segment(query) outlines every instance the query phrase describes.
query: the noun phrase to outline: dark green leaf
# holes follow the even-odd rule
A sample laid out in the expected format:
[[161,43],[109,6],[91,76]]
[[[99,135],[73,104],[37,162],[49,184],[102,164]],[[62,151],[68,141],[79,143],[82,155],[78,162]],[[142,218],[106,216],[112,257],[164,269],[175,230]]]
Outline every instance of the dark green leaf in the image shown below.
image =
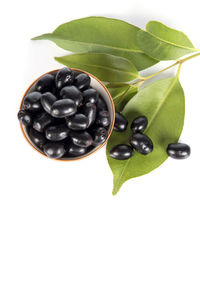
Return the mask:
[[135,26],[123,21],[115,19],[100,17],[89,17],[87,18],[77,19],[59,26],[53,33],[49,33],[33,38],[35,40],[50,40],[56,43],[61,48],[74,52],[103,52],[126,58],[133,62],[137,69],[141,70],[151,66],[158,62],[156,60],[149,57],[138,47],[136,39],[137,33],[140,29]]
[[160,60],[174,60],[187,54],[197,51],[191,42],[186,35],[182,32],[171,28],[159,22],[155,21],[150,21],[146,26],[146,32],[142,30],[138,32],[137,37],[137,41],[139,46],[145,53],[154,58]]
[[111,82],[121,82],[130,81],[135,79],[139,77],[137,70],[133,64],[128,60],[122,57],[101,53],[82,53],[80,54],[74,54],[62,57],[56,57],[55,59],[60,63],[73,68],[77,68],[82,70],[87,71],[103,81]]
[[[113,132],[107,144],[107,159],[113,173],[114,181],[113,194],[117,193],[124,182],[128,180],[148,173],[164,162],[167,158],[166,148],[169,143],[177,142],[180,136],[184,122],[184,114],[185,108],[184,93],[177,77],[171,78],[163,79],[153,83],[142,89],[128,103],[125,107],[122,113],[128,120],[129,126],[125,133]],[[124,143],[128,144],[131,134],[130,125],[133,119],[144,114],[148,119],[148,125],[145,134],[150,137],[154,145],[154,151],[148,155],[144,156],[136,152],[135,152],[133,157],[128,160],[121,161],[113,159],[109,155],[110,149],[117,144]]]
[[134,86],[126,85],[127,86],[117,87],[108,87],[108,89],[111,95],[114,102],[115,107],[116,111],[120,112],[122,111],[124,107],[132,97],[136,94],[138,89]]

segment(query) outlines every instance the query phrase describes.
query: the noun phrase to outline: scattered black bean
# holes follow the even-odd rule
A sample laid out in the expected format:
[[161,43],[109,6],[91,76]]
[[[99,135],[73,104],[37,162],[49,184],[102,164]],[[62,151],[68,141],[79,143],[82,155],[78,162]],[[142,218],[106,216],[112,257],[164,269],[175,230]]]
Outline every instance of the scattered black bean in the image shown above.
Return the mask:
[[152,152],[153,150],[153,144],[150,138],[147,136],[141,133],[136,133],[131,136],[129,141],[131,145],[135,150],[144,155],[146,155]]
[[128,123],[128,121],[126,119],[121,113],[115,112],[115,118],[114,129],[115,131],[122,132],[126,130]]
[[113,158],[119,160],[125,160],[131,158],[133,154],[133,150],[131,146],[124,144],[120,144],[115,146],[110,150],[109,155]]
[[131,125],[131,129],[133,132],[134,133],[141,133],[146,129],[148,122],[147,118],[144,116],[140,116],[136,118],[132,121]]
[[168,145],[167,150],[167,154],[171,157],[175,159],[184,159],[189,157],[191,152],[191,151],[190,147],[186,144],[182,143],[172,143]]

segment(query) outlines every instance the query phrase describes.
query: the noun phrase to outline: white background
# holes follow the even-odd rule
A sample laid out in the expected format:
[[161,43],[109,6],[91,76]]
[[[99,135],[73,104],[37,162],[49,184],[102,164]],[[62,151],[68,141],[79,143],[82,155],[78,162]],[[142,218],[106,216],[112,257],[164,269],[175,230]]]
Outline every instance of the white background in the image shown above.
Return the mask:
[[[0,223],[0,299],[78,299],[82,298],[93,299],[170,299],[200,298],[200,205],[199,176],[200,156],[199,115],[200,111],[199,78],[200,58],[189,61],[182,67],[180,79],[185,91],[186,101],[186,119],[181,139],[192,147],[192,156],[183,162],[169,159],[160,167],[148,175],[128,181],[121,189],[116,197],[112,197],[112,175],[107,163],[104,148],[92,156],[79,162],[61,163],[45,158],[32,149],[22,136],[16,116],[21,99],[28,85],[41,74],[61,66],[52,58],[67,53],[48,41],[35,42],[29,41],[31,37],[54,30],[60,24],[77,18],[95,15],[121,18],[143,28],[148,21],[152,19],[161,21],[170,26],[184,31],[198,48],[200,48],[200,28],[198,0],[184,1],[147,1],[91,1],[87,0],[79,1],[49,1],[45,0],[19,1],[4,1],[1,5],[1,85],[1,99],[0,128],[1,132],[0,159],[1,176]],[[146,75],[172,63],[166,61],[145,72]],[[166,75],[173,75],[176,71],[169,71]]]

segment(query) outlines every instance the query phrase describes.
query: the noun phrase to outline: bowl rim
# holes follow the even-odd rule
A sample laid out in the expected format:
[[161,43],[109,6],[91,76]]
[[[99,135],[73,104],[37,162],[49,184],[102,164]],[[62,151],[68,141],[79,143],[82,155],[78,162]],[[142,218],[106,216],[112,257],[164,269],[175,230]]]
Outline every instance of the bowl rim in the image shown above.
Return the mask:
[[[105,90],[109,97],[110,103],[111,101],[112,110],[112,114],[113,118],[111,126],[107,137],[105,141],[101,145],[96,147],[92,152],[88,152],[86,155],[78,157],[74,157],[74,159],[54,159],[49,157],[42,152],[40,151],[30,142],[25,133],[22,125],[21,122],[19,122],[22,133],[24,137],[29,144],[32,148],[43,156],[50,159],[51,160],[63,162],[71,162],[83,159],[93,154],[100,149],[106,144],[112,133],[114,127],[115,117],[115,109],[113,100],[108,90],[104,84],[96,77],[88,72],[81,70],[82,69],[71,68],[72,71],[82,72],[87,74],[95,79]],[[36,79],[32,82],[26,90],[21,100],[19,109],[21,109],[25,97],[31,88],[39,79],[45,75],[53,73],[58,71],[62,68],[58,69],[56,69],[45,73],[41,75]]]

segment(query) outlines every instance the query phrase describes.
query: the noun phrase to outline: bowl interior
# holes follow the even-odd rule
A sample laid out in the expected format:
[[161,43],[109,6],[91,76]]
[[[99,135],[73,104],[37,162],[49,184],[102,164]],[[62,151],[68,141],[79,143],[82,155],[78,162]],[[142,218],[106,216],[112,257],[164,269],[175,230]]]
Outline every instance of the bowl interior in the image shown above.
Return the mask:
[[[105,142],[102,144],[93,148],[91,151],[79,157],[66,157],[58,159],[56,160],[76,160],[87,156],[91,154],[104,145],[107,141],[112,131],[114,123],[114,119],[115,115],[114,106],[112,99],[109,93],[103,84],[96,78],[92,75],[86,72],[83,73],[87,73],[90,76],[91,80],[91,87],[97,90],[97,91],[101,96],[104,100],[107,106],[110,116],[110,124],[108,128],[108,136]],[[35,148],[41,153],[43,154],[43,152],[33,143],[29,137],[29,135],[27,129],[23,124],[22,128],[26,137],[31,144]],[[25,95],[26,95],[31,92],[34,91],[36,81],[34,84],[32,84]],[[78,73],[82,72],[84,71],[73,69],[72,70]],[[51,74],[54,74],[58,71],[52,71]]]

